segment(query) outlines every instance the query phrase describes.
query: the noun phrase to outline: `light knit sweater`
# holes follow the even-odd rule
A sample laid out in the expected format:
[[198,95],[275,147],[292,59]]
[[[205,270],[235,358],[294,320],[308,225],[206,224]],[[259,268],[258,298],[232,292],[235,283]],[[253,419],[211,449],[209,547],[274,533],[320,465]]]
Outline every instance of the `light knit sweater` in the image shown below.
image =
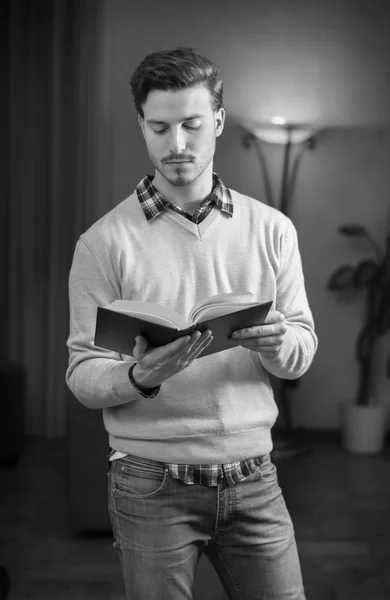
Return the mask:
[[[312,362],[318,343],[306,294],[296,231],[290,219],[279,211],[230,189],[234,208],[232,219],[214,206],[209,215],[198,226],[173,210],[167,209],[152,221],[147,221],[135,192],[87,230],[78,240],[69,279],[70,307],[69,364],[66,374],[67,384],[77,399],[87,407],[103,409],[103,417],[111,447],[121,452],[170,463],[219,464],[265,455],[272,450],[271,430],[278,412],[267,372],[284,379],[295,379],[304,374]],[[143,300],[166,305],[186,316],[197,301],[216,293],[252,291],[257,302],[273,301],[272,310],[283,312],[288,329],[281,349],[274,359],[266,360],[260,354],[239,346],[195,360],[185,370],[165,381],[156,397],[149,399],[140,395],[128,380],[128,369],[134,358],[97,347],[93,344],[97,305],[106,305],[117,299]]]

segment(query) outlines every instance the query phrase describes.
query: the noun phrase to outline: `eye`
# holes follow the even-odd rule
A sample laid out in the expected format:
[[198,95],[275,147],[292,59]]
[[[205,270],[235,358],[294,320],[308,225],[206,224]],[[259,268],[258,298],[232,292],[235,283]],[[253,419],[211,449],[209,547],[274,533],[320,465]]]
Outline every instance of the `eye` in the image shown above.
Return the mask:
[[165,133],[164,132],[168,129],[166,128],[162,128],[164,129],[157,130],[153,129],[154,133],[159,134]]
[[200,124],[196,125],[193,125],[185,124],[184,127],[189,130],[196,130],[200,129]]

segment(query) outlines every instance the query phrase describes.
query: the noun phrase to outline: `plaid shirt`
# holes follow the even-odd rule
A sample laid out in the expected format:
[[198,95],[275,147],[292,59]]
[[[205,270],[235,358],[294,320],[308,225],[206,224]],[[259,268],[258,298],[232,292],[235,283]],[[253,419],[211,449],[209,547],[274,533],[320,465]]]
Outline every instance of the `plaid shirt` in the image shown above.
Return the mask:
[[219,178],[217,174],[213,172],[213,188],[211,194],[202,202],[193,215],[191,215],[165,198],[152,184],[153,176],[148,175],[143,178],[136,188],[136,192],[147,221],[151,221],[163,212],[167,208],[174,210],[196,224],[201,223],[207,216],[214,205],[229,217],[233,217],[233,206],[231,194],[229,190]]
[[[201,223],[207,216],[214,205],[229,217],[233,217],[233,206],[231,193],[219,178],[217,174],[213,172],[213,188],[211,193],[201,204],[192,215],[167,200],[152,184],[153,176],[148,175],[143,178],[136,188],[137,195],[146,218],[150,222],[159,215],[167,208],[174,210],[196,224]],[[259,469],[265,457],[256,457],[237,462],[212,465],[208,464],[202,465],[167,463],[160,463],[174,479],[179,479],[187,485],[201,484],[210,487],[214,487],[221,484],[222,479],[226,479],[229,485],[233,485],[245,479]],[[110,449],[110,461],[126,455]],[[151,394],[141,394],[150,397],[157,395],[159,388],[151,390]]]
[[[179,480],[188,485],[203,485],[209,487],[215,487],[221,484],[223,478],[227,481],[229,486],[234,485],[248,477],[260,469],[267,455],[259,457],[251,458],[237,462],[211,465],[207,464],[201,465],[168,463],[160,462],[161,467],[168,471],[171,477]],[[109,448],[108,455],[108,461],[114,461],[127,455]]]
[[222,479],[226,479],[229,485],[234,485],[250,476],[260,468],[264,461],[265,456],[247,459],[239,462],[225,463],[222,465],[194,465],[174,464],[166,463],[165,467],[173,478],[179,479],[184,483],[188,485],[200,484],[209,487],[215,487],[221,484]]

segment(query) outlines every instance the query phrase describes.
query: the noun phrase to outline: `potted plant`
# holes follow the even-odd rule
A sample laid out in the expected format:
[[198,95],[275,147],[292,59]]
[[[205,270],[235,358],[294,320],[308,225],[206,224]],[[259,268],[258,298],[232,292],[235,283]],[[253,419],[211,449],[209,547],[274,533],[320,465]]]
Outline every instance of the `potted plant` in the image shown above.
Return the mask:
[[364,321],[356,342],[356,358],[359,364],[359,379],[356,400],[352,402],[344,402],[344,445],[350,452],[374,453],[379,452],[383,446],[387,425],[387,409],[386,398],[380,398],[379,390],[381,382],[377,378],[390,378],[390,355],[388,351],[389,338],[386,334],[390,329],[390,205],[385,226],[385,237],[383,246],[374,239],[365,226],[353,224],[343,225],[337,229],[343,235],[369,243],[373,252],[373,257],[362,260],[356,266],[346,265],[340,266],[331,276],[327,285],[328,289],[335,292],[358,291],[364,290],[365,296]]

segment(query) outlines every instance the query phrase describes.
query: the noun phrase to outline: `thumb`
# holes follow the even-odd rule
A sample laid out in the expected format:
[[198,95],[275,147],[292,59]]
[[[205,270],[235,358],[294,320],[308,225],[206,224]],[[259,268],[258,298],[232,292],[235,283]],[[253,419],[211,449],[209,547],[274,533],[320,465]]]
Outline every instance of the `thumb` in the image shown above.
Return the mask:
[[148,345],[147,341],[144,337],[140,336],[136,336],[136,345],[133,350],[133,356],[138,359],[142,357],[145,353],[147,349]]
[[276,310],[273,310],[268,313],[266,318],[264,322],[264,324],[270,324],[279,322],[283,322],[286,320],[285,319],[284,315],[280,312]]

